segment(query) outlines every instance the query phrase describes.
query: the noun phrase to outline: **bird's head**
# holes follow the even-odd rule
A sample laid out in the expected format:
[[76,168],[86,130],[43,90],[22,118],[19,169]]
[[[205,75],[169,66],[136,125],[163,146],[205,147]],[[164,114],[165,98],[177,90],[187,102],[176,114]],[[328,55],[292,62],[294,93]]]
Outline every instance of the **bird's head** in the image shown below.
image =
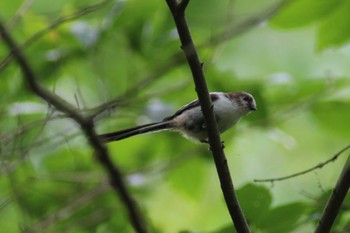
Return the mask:
[[254,97],[250,94],[246,92],[231,92],[230,94],[229,92],[230,99],[246,114],[257,109],[256,104]]

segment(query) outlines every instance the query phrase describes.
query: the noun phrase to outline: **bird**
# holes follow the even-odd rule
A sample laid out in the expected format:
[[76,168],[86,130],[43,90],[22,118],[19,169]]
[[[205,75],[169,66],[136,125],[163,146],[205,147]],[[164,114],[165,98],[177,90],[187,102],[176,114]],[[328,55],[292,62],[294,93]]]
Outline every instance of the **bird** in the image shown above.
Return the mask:
[[[186,138],[204,143],[208,143],[208,138],[207,131],[199,100],[195,100],[182,107],[172,115],[164,118],[162,121],[153,123],[146,124],[109,133],[98,135],[100,142],[107,143],[124,139],[134,136],[147,133],[163,131],[167,130],[180,132]],[[212,104],[215,117],[220,134],[224,132],[233,126],[244,116],[257,109],[254,97],[250,94],[246,92],[210,92],[209,94]]]

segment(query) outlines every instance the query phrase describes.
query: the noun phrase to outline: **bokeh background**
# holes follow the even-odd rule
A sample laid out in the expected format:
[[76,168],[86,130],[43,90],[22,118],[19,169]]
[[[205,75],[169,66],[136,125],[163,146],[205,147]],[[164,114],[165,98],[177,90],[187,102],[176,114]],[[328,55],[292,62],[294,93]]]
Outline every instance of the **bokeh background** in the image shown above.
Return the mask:
[[[350,29],[350,2],[345,0],[300,0],[296,1],[254,0],[191,0],[187,10],[187,19],[205,70],[209,91],[248,91],[256,97],[258,110],[242,120],[234,128],[222,135],[234,183],[242,206],[253,232],[300,233],[312,232],[347,157],[346,152],[333,162],[312,172],[289,180],[260,183],[253,180],[279,177],[305,170],[327,160],[349,144],[350,120]],[[48,1],[44,0],[2,0],[0,4],[0,17],[23,51],[42,84],[75,106],[80,113],[94,115],[98,132],[103,133],[160,120],[197,97],[190,71],[182,53],[173,20],[165,1],[153,0],[107,0],[103,1],[73,0]],[[92,149],[88,145],[79,128],[73,121],[44,102],[27,89],[19,68],[0,39],[0,232],[8,233],[17,232],[133,232],[123,204],[109,186],[105,172],[94,158]],[[143,135],[107,145],[115,163],[123,170],[130,191],[139,204],[152,232],[170,233],[177,232],[233,233],[229,215],[224,202],[213,161],[207,145],[196,144],[170,132],[162,132],[157,134]],[[334,232],[350,232],[350,201],[348,197],[335,225]]]

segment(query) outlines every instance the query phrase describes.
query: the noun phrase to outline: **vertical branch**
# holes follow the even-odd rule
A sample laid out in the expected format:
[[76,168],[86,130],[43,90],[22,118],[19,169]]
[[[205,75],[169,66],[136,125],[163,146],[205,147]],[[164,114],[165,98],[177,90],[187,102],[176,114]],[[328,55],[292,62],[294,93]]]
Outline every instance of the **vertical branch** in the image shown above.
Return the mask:
[[334,189],[323,211],[322,215],[320,219],[317,227],[315,231],[315,233],[329,233],[331,230],[333,224],[338,214],[342,204],[349,190],[350,186],[350,155],[349,155],[346,161],[340,176]]
[[111,184],[114,189],[119,195],[129,214],[130,220],[134,228],[137,233],[147,233],[147,231],[137,205],[131,195],[128,191],[122,175],[118,167],[114,165],[105,146],[100,141],[98,138],[94,128],[93,121],[83,116],[73,107],[67,102],[61,98],[40,85],[37,81],[37,77],[19,48],[7,31],[3,23],[0,20],[0,35],[11,51],[13,56],[19,65],[23,73],[24,79],[29,89],[38,96],[54,107],[58,110],[66,114],[78,124],[80,125],[81,129],[88,141],[90,145],[95,151],[95,155],[100,164],[101,164],[108,174],[110,179]]
[[213,113],[212,104],[210,99],[207,85],[205,80],[205,76],[202,67],[203,64],[200,61],[189,30],[185,16],[185,9],[189,2],[189,0],[184,0],[180,1],[174,0],[166,0],[166,1],[171,12],[176,25],[181,42],[183,51],[184,52],[192,73],[198,97],[200,103],[208,133],[208,135],[210,146],[214,159],[224,197],[233,222],[238,233],[249,233],[250,231],[246,220],[241,209],[235,192],[226,158],[223,149],[214,114]]

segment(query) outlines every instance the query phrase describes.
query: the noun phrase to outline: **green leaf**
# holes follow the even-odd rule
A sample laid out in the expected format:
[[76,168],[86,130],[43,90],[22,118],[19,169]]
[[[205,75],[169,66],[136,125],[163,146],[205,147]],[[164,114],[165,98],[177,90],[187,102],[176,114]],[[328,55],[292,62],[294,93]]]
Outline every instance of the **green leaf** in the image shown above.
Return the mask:
[[304,26],[313,22],[321,19],[328,16],[339,4],[343,2],[343,0],[295,0],[297,1],[292,1],[281,10],[271,21],[272,25],[277,27],[284,28],[291,28]]
[[[9,19],[7,18],[12,18],[13,16],[16,12],[22,3],[21,1],[0,1],[0,9],[4,9],[1,12],[1,16],[2,20]],[[5,9],[7,10],[4,10]]]
[[214,231],[210,233],[237,233],[237,232],[232,224],[229,224],[229,225],[219,229],[219,230]]
[[350,125],[348,124],[349,120],[350,112],[350,105],[348,102],[334,101],[330,101],[321,103],[315,105],[312,110],[313,110],[314,117],[319,124],[325,129],[334,135],[343,136],[348,137],[350,129]]
[[258,222],[257,226],[266,232],[273,233],[282,233],[280,232],[286,233],[290,232],[298,226],[297,221],[301,218],[304,213],[306,209],[306,205],[302,203],[293,203],[282,206],[279,206],[271,210]]
[[174,187],[179,191],[186,194],[190,197],[197,199],[203,195],[203,188],[205,183],[206,177],[206,165],[209,165],[203,160],[198,159],[194,159],[179,167],[170,174],[169,180]]
[[338,7],[330,16],[330,17],[321,24],[318,30],[318,39],[317,46],[318,50],[322,50],[329,47],[335,46],[339,46],[343,45],[349,41],[350,37],[350,32],[349,28],[350,22],[350,1],[344,1],[344,3],[338,6]]
[[[320,217],[330,196],[332,195],[333,189],[329,189],[319,195],[310,206],[311,207],[309,213],[308,211],[308,216],[312,216],[312,219],[315,226],[317,225]],[[350,209],[345,207],[350,205],[350,195],[347,195],[343,202],[342,206],[345,208],[341,208],[333,224],[333,228],[332,229],[336,232],[343,232],[345,228],[349,223],[350,215]]]
[[237,191],[237,195],[243,211],[249,223],[250,221],[254,222],[256,221],[265,215],[268,211],[272,201],[272,197],[271,194],[267,188],[263,186],[259,186],[254,184],[248,184],[238,190]]
[[13,224],[14,222],[18,222],[20,218],[20,217],[18,214],[17,206],[13,204],[9,204],[11,205],[3,206],[2,207],[0,213],[0,220],[1,228],[3,232],[20,232],[20,225],[18,224]]

